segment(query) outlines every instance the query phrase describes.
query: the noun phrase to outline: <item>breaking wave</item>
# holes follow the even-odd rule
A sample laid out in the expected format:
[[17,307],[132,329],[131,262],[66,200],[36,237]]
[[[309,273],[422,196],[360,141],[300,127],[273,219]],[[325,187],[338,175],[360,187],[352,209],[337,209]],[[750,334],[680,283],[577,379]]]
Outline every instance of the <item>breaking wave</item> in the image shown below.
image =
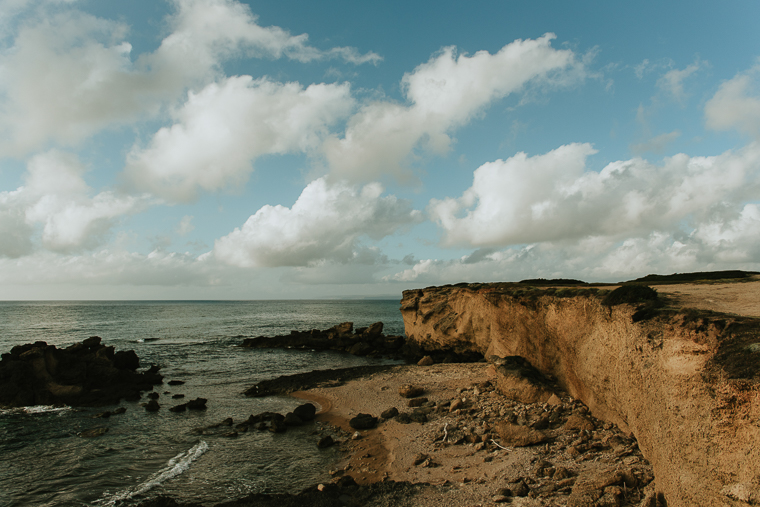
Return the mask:
[[7,409],[0,409],[0,415],[29,414],[58,413],[72,410],[72,407],[66,406],[53,406],[39,405],[37,406],[30,406]]
[[130,500],[136,496],[141,495],[186,471],[192,463],[205,453],[208,449],[208,445],[205,441],[201,441],[190,449],[181,453],[170,459],[165,467],[152,475],[144,482],[136,486],[114,494],[109,497],[94,503],[97,505],[105,507],[117,506],[120,502]]

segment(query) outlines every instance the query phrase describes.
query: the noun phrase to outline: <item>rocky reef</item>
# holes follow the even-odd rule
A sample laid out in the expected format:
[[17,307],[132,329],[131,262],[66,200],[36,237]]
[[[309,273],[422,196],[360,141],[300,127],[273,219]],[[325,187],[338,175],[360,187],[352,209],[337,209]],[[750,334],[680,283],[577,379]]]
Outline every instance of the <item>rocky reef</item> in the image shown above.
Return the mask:
[[154,385],[162,383],[163,378],[158,372],[158,367],[153,366],[144,372],[136,372],[140,365],[139,359],[134,351],[115,351],[113,346],[102,345],[100,337],[90,337],[82,342],[60,349],[43,341],[13,347],[9,353],[3,353],[0,362],[0,406],[11,407],[64,404],[71,406],[98,406],[116,404],[122,399],[137,401],[142,391],[152,390]]
[[[670,506],[717,505],[756,505],[760,500],[760,320],[670,307],[667,302],[645,290],[631,290],[616,299],[611,292],[585,287],[539,288],[516,284],[461,284],[405,291],[400,305],[409,344],[420,349],[506,358],[516,356],[525,360],[548,379],[588,406],[594,417],[615,424],[635,440],[653,468],[658,496]],[[522,367],[519,360],[512,359],[512,369]]]
[[369,326],[354,329],[352,322],[345,322],[324,330],[315,329],[306,331],[292,330],[290,334],[270,337],[262,336],[244,339],[241,346],[248,348],[277,348],[319,350],[330,350],[360,356],[377,358],[381,357],[416,362],[428,354],[437,362],[468,362],[482,359],[482,354],[467,352],[460,355],[449,350],[439,349],[427,350],[407,341],[404,336],[383,334],[383,322],[377,322]]

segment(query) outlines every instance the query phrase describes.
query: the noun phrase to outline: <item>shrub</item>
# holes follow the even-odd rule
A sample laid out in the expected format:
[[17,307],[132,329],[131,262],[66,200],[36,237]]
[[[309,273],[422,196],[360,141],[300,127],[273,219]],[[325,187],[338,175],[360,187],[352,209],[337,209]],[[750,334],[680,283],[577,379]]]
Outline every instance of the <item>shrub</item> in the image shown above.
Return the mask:
[[623,285],[606,295],[601,303],[606,306],[613,306],[621,304],[630,304],[654,302],[658,299],[657,291],[646,285]]

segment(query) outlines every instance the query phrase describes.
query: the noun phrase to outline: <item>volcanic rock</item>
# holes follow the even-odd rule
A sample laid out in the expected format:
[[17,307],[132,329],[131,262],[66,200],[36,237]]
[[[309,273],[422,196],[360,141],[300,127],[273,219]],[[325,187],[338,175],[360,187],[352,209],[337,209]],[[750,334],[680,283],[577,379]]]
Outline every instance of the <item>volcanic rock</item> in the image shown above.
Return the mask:
[[114,352],[114,347],[102,345],[100,337],[95,336],[61,349],[42,341],[13,347],[9,353],[3,353],[0,362],[0,406],[11,407],[38,405],[100,406],[118,404],[121,399],[139,400],[141,391],[152,390],[153,386],[163,381],[157,367],[141,373],[135,371],[140,364],[134,351]]

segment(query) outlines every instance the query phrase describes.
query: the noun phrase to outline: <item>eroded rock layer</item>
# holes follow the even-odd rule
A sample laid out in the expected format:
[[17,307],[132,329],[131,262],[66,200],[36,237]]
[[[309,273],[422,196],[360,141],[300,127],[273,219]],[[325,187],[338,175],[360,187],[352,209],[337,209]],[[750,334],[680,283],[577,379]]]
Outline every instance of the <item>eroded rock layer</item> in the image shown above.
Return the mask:
[[642,313],[641,306],[626,304],[606,307],[594,289],[538,290],[506,284],[459,285],[404,291],[401,308],[408,340],[425,350],[449,350],[461,354],[476,352],[488,356],[520,356],[588,406],[596,417],[616,424],[636,438],[644,455],[653,465],[657,487],[671,506],[717,505],[751,505],[760,495],[760,326],[758,320],[689,311],[665,310]]

